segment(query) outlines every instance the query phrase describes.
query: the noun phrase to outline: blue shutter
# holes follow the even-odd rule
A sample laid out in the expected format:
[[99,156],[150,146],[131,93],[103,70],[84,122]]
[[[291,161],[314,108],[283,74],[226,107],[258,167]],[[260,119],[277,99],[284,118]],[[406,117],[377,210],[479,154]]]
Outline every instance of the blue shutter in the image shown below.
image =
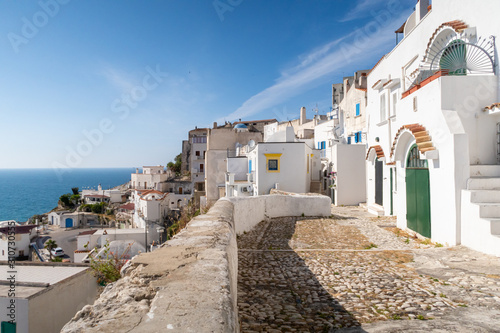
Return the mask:
[[360,105],[358,102],[356,105],[356,116],[359,116],[360,114]]
[[351,137],[348,137],[347,140],[347,144],[351,144]]
[[249,160],[249,165],[248,163],[249,167],[249,173],[253,172],[252,171],[252,160]]
[[325,149],[326,147],[326,143],[327,142],[323,141],[321,143],[321,149]]

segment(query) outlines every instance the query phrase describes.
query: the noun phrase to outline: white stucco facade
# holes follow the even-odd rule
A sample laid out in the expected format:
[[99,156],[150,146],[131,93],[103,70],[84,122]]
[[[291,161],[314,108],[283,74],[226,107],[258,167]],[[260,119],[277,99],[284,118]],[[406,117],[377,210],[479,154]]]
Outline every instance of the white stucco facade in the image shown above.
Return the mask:
[[[473,49],[486,65],[496,51],[488,40],[489,36],[500,36],[500,27],[496,22],[495,15],[500,11],[500,3],[491,1],[487,7],[466,1],[435,0],[427,12],[428,1],[419,1],[415,12],[409,19],[405,28],[405,37],[391,52],[384,56],[368,75],[368,112],[367,205],[384,215],[396,214],[398,227],[412,229],[407,215],[419,214],[428,209],[418,203],[416,211],[409,203],[416,194],[407,184],[411,170],[428,170],[428,186],[430,228],[426,235],[439,243],[453,245],[462,243],[462,191],[467,189],[472,165],[489,165],[498,163],[497,146],[497,125],[500,121],[498,113],[484,112],[483,108],[498,101],[498,68],[492,65],[479,72],[474,69],[473,59],[467,53]],[[462,45],[460,51],[464,60],[455,67],[446,67],[450,60],[445,57],[454,45]],[[382,169],[377,177],[375,164],[377,160]],[[409,155],[414,146],[418,151],[418,155]],[[412,166],[412,160],[420,164],[416,168]]]

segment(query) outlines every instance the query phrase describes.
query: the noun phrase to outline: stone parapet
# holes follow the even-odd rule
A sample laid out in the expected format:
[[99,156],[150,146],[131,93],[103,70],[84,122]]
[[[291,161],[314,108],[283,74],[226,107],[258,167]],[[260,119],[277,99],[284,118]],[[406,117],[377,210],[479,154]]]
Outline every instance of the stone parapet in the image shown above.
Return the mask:
[[330,216],[330,198],[322,196],[282,195],[269,195],[259,197],[220,199],[206,214],[195,217],[181,232],[157,250],[134,257],[129,265],[122,272],[123,278],[112,284],[108,285],[94,304],[85,307],[60,331],[65,333],[88,332],[162,332],[166,331],[179,332],[239,332],[237,305],[237,281],[238,265],[236,235],[252,228],[262,220],[283,216]]

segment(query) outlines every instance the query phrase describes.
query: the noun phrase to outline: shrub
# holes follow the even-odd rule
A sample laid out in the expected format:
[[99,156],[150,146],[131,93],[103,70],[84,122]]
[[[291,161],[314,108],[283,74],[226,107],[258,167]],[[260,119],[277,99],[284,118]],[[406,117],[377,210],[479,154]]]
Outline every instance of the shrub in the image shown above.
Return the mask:
[[[97,278],[97,282],[101,285],[106,285],[113,282],[117,281],[121,277],[120,270],[129,259],[125,259],[130,249],[130,247],[133,243],[129,244],[126,250],[123,254],[119,255],[110,251],[109,239],[103,247],[104,250],[102,255],[103,257],[98,257],[90,256],[90,267],[92,268],[94,276]],[[93,249],[97,252],[97,248]],[[88,244],[84,246],[87,248]]]

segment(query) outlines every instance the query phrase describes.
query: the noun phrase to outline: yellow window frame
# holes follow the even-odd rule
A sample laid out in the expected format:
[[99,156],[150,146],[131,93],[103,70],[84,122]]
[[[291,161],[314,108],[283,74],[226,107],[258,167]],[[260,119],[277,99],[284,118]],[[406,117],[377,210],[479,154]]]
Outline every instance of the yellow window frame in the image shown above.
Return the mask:
[[[282,154],[283,153],[266,153],[264,154],[266,157],[266,171],[270,173],[279,173],[280,171],[280,158]],[[269,160],[277,160],[277,170],[269,170]]]

